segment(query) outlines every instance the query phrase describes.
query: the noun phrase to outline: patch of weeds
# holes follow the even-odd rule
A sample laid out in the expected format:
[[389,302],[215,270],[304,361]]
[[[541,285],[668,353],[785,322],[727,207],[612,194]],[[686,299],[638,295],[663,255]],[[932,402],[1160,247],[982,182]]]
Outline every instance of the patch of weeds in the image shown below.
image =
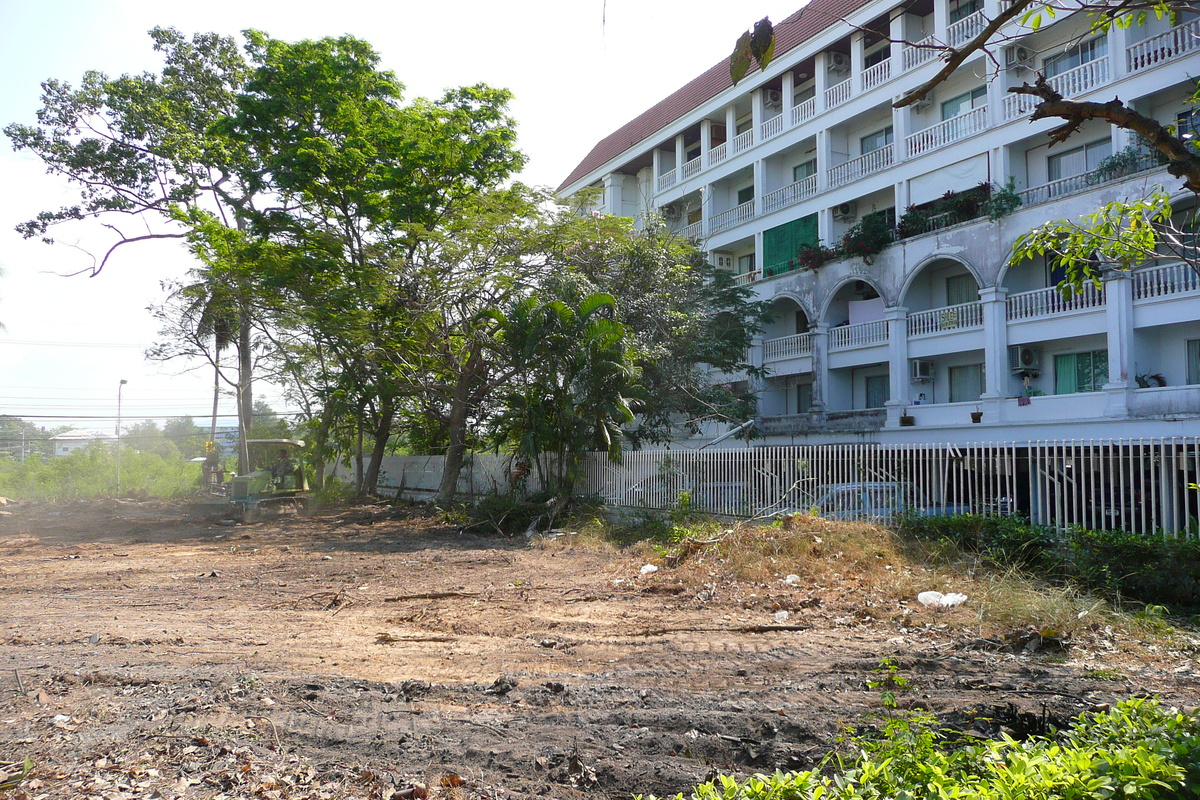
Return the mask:
[[1117,682],[1125,680],[1125,675],[1117,670],[1109,668],[1095,668],[1085,672],[1083,677],[1095,680]]
[[898,707],[898,695],[906,693],[913,688],[912,681],[908,678],[900,674],[900,666],[894,658],[885,657],[880,660],[879,665],[872,672],[880,677],[876,679],[869,679],[865,682],[868,688],[880,690],[880,699],[886,709],[893,710]]

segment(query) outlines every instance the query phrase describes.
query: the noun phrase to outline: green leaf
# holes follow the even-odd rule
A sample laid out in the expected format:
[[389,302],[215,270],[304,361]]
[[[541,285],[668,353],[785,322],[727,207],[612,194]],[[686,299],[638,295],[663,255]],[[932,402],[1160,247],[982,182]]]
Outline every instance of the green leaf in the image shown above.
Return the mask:
[[738,39],[730,59],[730,74],[732,81],[735,85],[748,73],[753,55],[751,48],[751,35],[747,30]]
[[773,58],[775,47],[775,38],[773,26],[768,17],[764,17],[763,19],[755,23],[749,42],[750,51],[761,70],[765,70]]

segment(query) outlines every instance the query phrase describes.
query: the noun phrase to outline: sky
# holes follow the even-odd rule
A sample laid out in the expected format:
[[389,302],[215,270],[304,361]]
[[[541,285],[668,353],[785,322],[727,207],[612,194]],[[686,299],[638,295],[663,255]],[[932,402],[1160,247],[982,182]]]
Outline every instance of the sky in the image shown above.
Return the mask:
[[[187,34],[211,31],[233,36],[250,27],[287,41],[350,34],[368,41],[407,88],[405,98],[441,96],[443,89],[482,82],[510,89],[516,96],[509,109],[518,124],[519,146],[530,160],[520,179],[532,185],[557,186],[597,141],[728,55],[738,34],[766,15],[778,22],[802,5],[802,0],[751,0],[735,3],[676,0],[468,0],[319,3],[265,0],[206,0],[202,3],[170,3],[127,0],[0,0],[0,125],[35,122],[42,82],[52,77],[75,84],[86,70],[98,70],[111,76],[157,70],[161,64],[145,32],[156,26],[172,26]],[[73,202],[78,190],[46,172],[33,155],[14,152],[7,137],[0,135],[0,368],[0,413],[20,416],[49,428],[65,424],[97,432],[114,432],[120,382],[122,424],[188,415],[203,421],[212,411],[212,371],[197,364],[149,362],[143,354],[159,337],[148,308],[164,301],[163,282],[181,279],[196,264],[180,243],[148,242],[123,247],[98,277],[65,276],[88,269],[111,240],[111,233],[88,222],[58,228],[55,245],[20,238],[13,227],[42,211]],[[278,388],[258,383],[255,394],[282,411],[287,408]],[[234,414],[233,398],[221,398],[221,413]]]

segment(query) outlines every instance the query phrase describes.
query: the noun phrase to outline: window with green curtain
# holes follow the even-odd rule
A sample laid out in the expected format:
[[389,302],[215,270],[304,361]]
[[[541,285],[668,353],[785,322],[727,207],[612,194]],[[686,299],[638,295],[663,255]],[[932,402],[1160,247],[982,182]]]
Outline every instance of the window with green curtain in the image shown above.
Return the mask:
[[1200,384],[1200,339],[1186,341],[1187,375],[1187,383],[1190,385]]
[[793,268],[787,263],[794,259],[801,245],[816,245],[818,241],[817,214],[812,214],[764,231],[763,236],[763,263],[766,275],[775,275],[784,273]]
[[946,284],[947,305],[953,306],[975,301],[979,299],[978,287],[973,276],[968,274],[947,277]]
[[797,413],[805,413],[811,410],[813,393],[813,385],[810,383],[802,383],[797,386]]
[[949,367],[949,386],[950,402],[965,402],[978,401],[984,389],[984,366],[979,364]]
[[870,376],[865,378],[865,408],[882,408],[889,399],[890,391],[890,381],[888,375]]
[[1055,356],[1055,394],[1069,394],[1073,393],[1099,391],[1107,381],[1108,359],[1106,350],[1093,351]]

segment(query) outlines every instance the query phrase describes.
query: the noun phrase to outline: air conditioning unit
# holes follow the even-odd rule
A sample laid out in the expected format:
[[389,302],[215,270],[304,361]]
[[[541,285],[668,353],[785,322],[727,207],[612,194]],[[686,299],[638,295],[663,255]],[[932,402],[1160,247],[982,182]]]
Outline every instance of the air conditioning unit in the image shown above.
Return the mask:
[[1009,347],[1008,356],[1010,372],[1017,373],[1029,370],[1038,370],[1040,366],[1040,353],[1037,349],[1026,346],[1014,345]]
[[1033,61],[1034,53],[1031,49],[1018,45],[1010,45],[1005,48],[1005,59],[1007,67],[1029,67]]
[[910,105],[913,111],[923,111],[930,108],[933,104],[932,98],[928,95]]
[[835,52],[830,54],[830,61],[829,59],[830,68],[835,74],[844,74],[850,71],[850,57],[844,54]]
[[911,360],[911,374],[912,382],[917,383],[925,383],[933,380],[934,363],[926,360]]
[[729,253],[715,252],[714,255],[715,266],[721,269],[732,270],[734,267],[734,256]]
[[857,207],[854,201],[839,204],[833,208],[833,215],[835,220],[842,221],[850,221],[856,219],[857,215]]
[[764,102],[768,105],[775,106],[781,105],[782,101],[782,94],[780,90],[772,89],[763,89],[762,93]]

